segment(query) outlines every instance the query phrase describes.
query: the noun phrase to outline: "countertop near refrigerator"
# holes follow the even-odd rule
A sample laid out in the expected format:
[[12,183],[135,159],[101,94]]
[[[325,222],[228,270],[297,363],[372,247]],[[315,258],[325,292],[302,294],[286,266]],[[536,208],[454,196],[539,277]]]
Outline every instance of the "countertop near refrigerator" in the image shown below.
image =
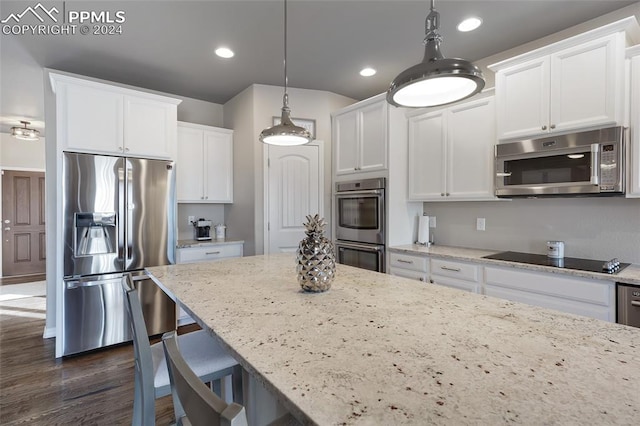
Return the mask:
[[188,240],[178,240],[177,244],[177,248],[201,247],[212,246],[228,245],[235,244],[244,244],[244,240],[227,239],[223,240],[217,240],[213,239],[208,241]]
[[459,247],[434,245],[429,247],[413,244],[409,245],[395,246],[388,248],[392,252],[397,252],[418,255],[425,255],[430,257],[471,262],[482,264],[558,274],[569,275],[578,277],[621,282],[640,285],[640,265],[633,264],[616,274],[608,274],[538,265],[504,261],[484,258],[483,256],[495,254],[500,250],[487,250]]
[[295,255],[288,253],[268,256],[254,256],[188,265],[175,265],[147,268],[153,279],[171,295],[179,300],[203,328],[218,338],[242,366],[278,398],[292,414],[305,424],[504,424],[634,424],[640,414],[640,398],[636,384],[640,383],[639,329],[451,289],[338,264],[335,280],[329,292],[316,294],[302,292],[296,279]]

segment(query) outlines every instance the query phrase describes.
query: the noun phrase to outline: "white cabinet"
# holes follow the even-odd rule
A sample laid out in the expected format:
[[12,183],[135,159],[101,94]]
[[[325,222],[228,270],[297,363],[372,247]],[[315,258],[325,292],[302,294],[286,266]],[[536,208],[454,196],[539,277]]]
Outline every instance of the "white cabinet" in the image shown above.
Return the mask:
[[390,268],[389,269],[389,274],[417,280],[423,282],[428,282],[428,259],[426,256],[414,255],[402,253],[390,252],[389,257]]
[[236,243],[215,244],[207,245],[202,245],[191,247],[178,248],[176,251],[176,263],[191,263],[209,261],[243,256],[243,242],[238,242]]
[[333,115],[333,138],[335,149],[335,174],[338,175],[383,170],[387,169],[387,140],[388,106],[384,97],[378,96],[342,110]]
[[488,67],[496,72],[497,134],[499,139],[511,139],[567,132],[573,130],[621,124],[623,119],[623,91],[625,34],[619,27],[608,30],[615,33],[606,35],[607,30],[600,30],[566,40]]
[[179,122],[178,127],[178,155],[176,184],[178,202],[205,203],[233,203],[233,134],[232,130]]
[[630,132],[628,152],[628,172],[629,170],[628,178],[627,197],[640,197],[640,45],[631,48],[627,50],[627,54],[629,58],[630,74],[630,89],[628,92],[630,95],[629,109],[630,113]]
[[485,276],[484,293],[487,295],[575,314],[599,319],[615,323],[615,284],[612,282],[565,276],[547,273],[522,271],[511,269],[492,267],[485,267]]
[[436,284],[459,289],[475,293],[481,293],[482,275],[482,267],[479,265],[462,262],[431,258],[430,261],[430,269],[431,273],[430,282]]
[[176,145],[177,107],[179,100],[69,76],[51,73],[50,77],[56,97],[57,138],[62,149],[80,152],[159,158],[175,158]]
[[493,95],[437,111],[409,117],[408,177],[409,200],[428,201],[483,200],[494,199],[493,163],[495,138],[495,113]]

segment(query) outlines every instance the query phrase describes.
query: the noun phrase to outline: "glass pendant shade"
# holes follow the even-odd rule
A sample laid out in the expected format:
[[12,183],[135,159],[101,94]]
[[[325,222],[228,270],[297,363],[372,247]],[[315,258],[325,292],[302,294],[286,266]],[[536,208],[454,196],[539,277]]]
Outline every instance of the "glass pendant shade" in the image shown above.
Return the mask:
[[472,96],[480,92],[484,88],[485,82],[481,70],[469,61],[457,58],[445,58],[440,51],[440,45],[442,38],[437,32],[439,24],[439,14],[434,10],[432,1],[431,12],[427,18],[426,24],[425,51],[422,62],[403,71],[393,80],[387,92],[387,100],[391,105],[409,107],[429,107],[449,104]]
[[27,121],[20,121],[21,124],[23,124],[23,127],[12,127],[11,132],[12,136],[16,138],[21,140],[34,141],[39,140],[39,132],[40,131],[26,127],[31,123]]

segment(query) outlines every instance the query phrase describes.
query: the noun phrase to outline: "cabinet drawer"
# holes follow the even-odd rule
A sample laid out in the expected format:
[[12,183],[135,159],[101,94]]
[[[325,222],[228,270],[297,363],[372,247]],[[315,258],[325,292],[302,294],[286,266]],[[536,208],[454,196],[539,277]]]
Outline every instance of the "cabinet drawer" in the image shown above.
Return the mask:
[[241,257],[243,254],[243,248],[242,244],[227,244],[227,245],[181,248],[177,250],[177,263],[186,263],[207,261],[232,257]]
[[479,266],[471,264],[441,260],[442,259],[431,259],[431,271],[432,275],[436,275],[448,277],[474,282],[479,282]]
[[398,276],[411,279],[417,280],[423,282],[428,282],[428,280],[426,272],[410,270],[402,268],[395,267],[391,267],[389,271],[390,275]]
[[494,286],[527,292],[556,297],[587,303],[608,306],[612,305],[613,291],[613,283],[583,278],[560,277],[545,273],[524,272],[490,267],[485,267],[486,281],[487,287]]
[[390,252],[390,265],[397,268],[408,269],[416,271],[427,272],[428,270],[428,258],[423,256],[417,256],[405,254]]

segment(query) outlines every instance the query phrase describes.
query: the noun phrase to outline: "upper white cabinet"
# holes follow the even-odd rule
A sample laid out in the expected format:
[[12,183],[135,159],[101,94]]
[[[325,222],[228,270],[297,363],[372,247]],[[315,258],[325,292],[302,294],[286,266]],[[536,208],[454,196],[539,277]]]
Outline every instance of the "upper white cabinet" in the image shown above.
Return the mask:
[[499,139],[511,139],[545,135],[601,126],[622,124],[624,108],[624,65],[625,29],[632,24],[632,18],[614,23],[490,66],[496,73],[497,134]]
[[629,177],[628,175],[629,183],[627,190],[627,197],[640,197],[640,44],[627,50],[627,56],[629,57],[630,75],[630,89],[628,92],[630,95],[629,103],[630,119],[630,141],[628,149],[629,157]]
[[382,95],[370,99],[344,109],[333,115],[333,138],[335,149],[335,175],[383,170],[387,169],[387,142],[388,106],[386,100]]
[[442,110],[409,117],[409,145],[408,149],[409,199],[423,201],[479,200],[494,199],[493,164],[495,137],[495,112],[493,96],[466,102]]
[[56,113],[58,145],[62,150],[117,155],[126,155],[142,157],[175,158],[176,148],[177,106],[180,100],[70,76],[51,73],[50,78],[56,97]]
[[182,122],[178,122],[178,158],[176,182],[178,202],[205,203],[233,203],[233,134],[232,130]]

